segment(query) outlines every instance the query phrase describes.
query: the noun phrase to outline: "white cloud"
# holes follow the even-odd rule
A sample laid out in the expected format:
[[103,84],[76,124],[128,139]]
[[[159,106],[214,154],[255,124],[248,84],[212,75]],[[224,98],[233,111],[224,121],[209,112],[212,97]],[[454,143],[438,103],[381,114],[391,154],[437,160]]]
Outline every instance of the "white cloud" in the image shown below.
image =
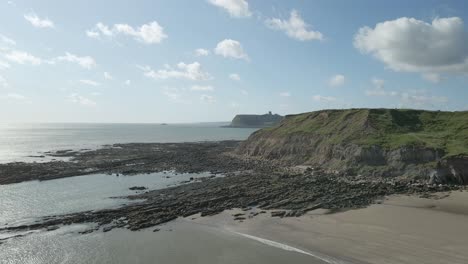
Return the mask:
[[213,96],[204,94],[200,96],[200,100],[207,103],[214,103],[216,102],[216,98]]
[[0,88],[3,88],[1,87],[5,88],[9,86],[8,82],[6,80],[3,76],[0,75]]
[[436,73],[423,73],[422,76],[423,79],[430,82],[435,83],[439,83],[441,79],[440,74]]
[[229,74],[229,78],[235,81],[240,81],[241,79],[240,75],[236,73],[231,73],[233,74]]
[[43,62],[42,61],[41,59],[30,54],[26,52],[14,50],[6,54],[5,57],[7,60],[20,64],[24,64],[39,65]]
[[208,56],[210,53],[210,51],[202,48],[199,48],[195,50],[195,56],[199,57],[200,56]]
[[95,106],[96,104],[96,102],[86,97],[80,95],[76,93],[74,93],[69,96],[68,97],[71,102],[86,106]]
[[53,28],[55,27],[54,22],[47,18],[42,19],[37,16],[36,14],[32,13],[28,14],[25,14],[24,17],[27,21],[31,23],[34,27],[41,28]]
[[344,85],[345,81],[345,76],[340,74],[338,74],[329,79],[329,86],[334,87],[338,87]]
[[291,96],[290,92],[281,92],[279,95],[282,97],[290,97]]
[[94,96],[99,96],[102,94],[99,92],[92,92],[91,95]]
[[319,102],[323,102],[327,103],[329,102],[333,102],[337,101],[337,98],[333,97],[317,95],[315,95],[311,98],[315,101]]
[[206,86],[194,85],[190,87],[190,90],[195,91],[213,91],[215,90],[213,86]]
[[144,71],[144,75],[151,78],[159,80],[167,79],[172,78],[177,78],[200,81],[201,80],[208,80],[213,79],[209,73],[203,71],[200,62],[194,62],[189,64],[183,63],[185,62],[181,62],[177,64],[176,69],[175,69],[168,65],[165,65],[166,68],[155,71],[148,66],[144,67],[139,67]]
[[16,42],[12,39],[5,36],[1,34],[0,35],[0,41],[5,44],[8,45],[12,46],[16,45]]
[[285,32],[287,36],[294,39],[302,41],[315,40],[323,40],[323,36],[322,32],[310,30],[310,25],[307,24],[296,10],[292,10],[290,14],[289,20],[284,20],[277,18],[273,18],[265,20],[265,24],[270,28],[275,30],[279,30]]
[[241,94],[242,94],[246,96],[248,95],[248,91],[244,90],[241,90]]
[[144,24],[139,27],[135,28],[127,24],[115,24],[111,27],[108,26],[100,22],[96,24],[94,28],[86,31],[86,36],[93,38],[98,38],[102,36],[112,37],[119,34],[135,37],[133,38],[147,44],[155,44],[159,43],[163,40],[168,37],[165,33],[163,27],[159,25],[159,23],[155,21],[149,22],[151,23]]
[[0,70],[7,69],[11,67],[10,64],[4,61],[0,60]]
[[100,37],[100,33],[96,31],[88,30],[87,29],[86,34],[87,36],[91,38],[98,38]]
[[182,100],[181,101],[182,95],[182,91],[181,93],[180,89],[172,87],[163,87],[163,95],[164,95],[170,99],[170,100],[181,103],[181,102],[185,102]]
[[245,53],[240,42],[230,39],[224,39],[218,43],[215,49],[215,54],[228,58],[241,59],[249,60],[249,56]]
[[131,85],[131,80],[127,80],[123,83],[128,86]]
[[400,94],[397,92],[393,91],[389,91],[385,90],[385,81],[381,79],[375,78],[374,77],[371,81],[373,88],[371,89],[366,90],[365,93],[368,96],[397,96]]
[[61,61],[65,61],[69,62],[76,63],[82,67],[87,69],[91,69],[95,67],[96,66],[96,62],[95,61],[92,57],[88,56],[84,56],[82,57],[66,52],[66,55],[64,56],[57,57],[56,60]]
[[239,108],[240,106],[240,104],[236,102],[231,102],[229,106],[233,108]]
[[108,80],[112,80],[113,78],[113,77],[110,73],[106,72],[104,72],[103,76],[104,74],[104,79]]
[[360,28],[354,39],[354,46],[363,53],[371,54],[391,69],[395,71],[412,72],[427,74],[431,74],[447,72],[454,73],[468,73],[468,34],[464,29],[464,25],[462,19],[457,17],[445,18],[437,18],[433,20],[431,24],[412,18],[403,17],[395,20],[378,23],[374,28],[366,27]]
[[208,0],[210,3],[227,11],[230,15],[232,17],[240,18],[241,17],[247,17],[251,16],[251,12],[249,10],[249,6],[247,1],[245,0]]
[[8,94],[1,96],[0,95],[0,99],[8,99],[17,100],[21,100],[21,101],[26,99],[26,97],[20,94],[16,93],[8,93]]
[[81,80],[78,80],[83,84],[84,84],[92,86],[98,86],[101,84],[92,80],[84,79]]
[[417,107],[422,108],[436,108],[440,109],[443,105],[444,107],[448,102],[448,98],[444,96],[436,96],[430,95],[424,90],[418,90],[402,93],[401,92],[400,101],[401,101],[400,105],[403,107],[409,107],[413,108]]
[[392,101],[397,101],[400,107],[419,108],[439,108],[444,105],[448,102],[448,98],[444,96],[436,96],[429,94],[428,90],[422,89],[410,89],[404,92],[391,91],[385,90],[385,81],[374,77],[371,81],[374,87],[373,89],[366,90],[365,93],[368,96],[383,97],[392,98]]
[[371,81],[372,83],[375,87],[375,88],[379,89],[383,89],[385,84],[385,81],[381,79],[375,78],[374,77]]

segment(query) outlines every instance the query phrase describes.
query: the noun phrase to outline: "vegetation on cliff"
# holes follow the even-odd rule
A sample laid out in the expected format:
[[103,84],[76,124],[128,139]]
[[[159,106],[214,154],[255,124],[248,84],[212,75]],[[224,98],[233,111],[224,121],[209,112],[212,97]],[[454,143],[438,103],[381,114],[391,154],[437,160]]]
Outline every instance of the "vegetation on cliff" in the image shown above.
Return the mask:
[[446,156],[463,155],[468,155],[468,111],[460,112],[427,111],[423,110],[398,109],[349,109],[345,110],[326,110],[287,116],[280,125],[257,132],[274,136],[278,135],[282,136],[294,134],[317,135],[325,136],[327,142],[332,144],[337,143],[353,143],[366,146],[377,145],[390,149],[394,149],[406,146],[416,146],[443,150]]
[[236,150],[236,154],[273,160],[278,160],[294,165],[308,165],[324,167],[333,170],[371,175],[392,176],[404,176],[431,179],[438,182],[455,182],[468,183],[468,112],[452,112],[398,109],[345,109],[343,110],[325,110],[288,116],[276,126],[256,131]]

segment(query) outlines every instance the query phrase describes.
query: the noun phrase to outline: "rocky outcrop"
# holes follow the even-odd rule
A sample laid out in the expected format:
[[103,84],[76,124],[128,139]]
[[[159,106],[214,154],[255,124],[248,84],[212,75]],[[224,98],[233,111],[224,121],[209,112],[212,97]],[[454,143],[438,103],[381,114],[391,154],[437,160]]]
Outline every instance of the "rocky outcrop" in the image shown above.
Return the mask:
[[236,115],[233,119],[231,123],[228,127],[240,127],[238,128],[246,127],[257,128],[270,127],[275,125],[281,121],[284,117],[280,115],[269,112],[269,113],[262,115]]
[[[272,128],[263,129],[255,132],[236,149],[236,154],[244,156],[272,160],[277,160],[289,165],[304,165],[315,166],[350,174],[361,174],[393,177],[400,176],[419,179],[424,179],[434,183],[457,183],[468,184],[468,155],[462,154],[455,156],[447,146],[451,144],[466,146],[468,143],[464,136],[468,129],[462,124],[458,127],[452,128],[442,124],[433,134],[431,130],[441,118],[430,119],[435,112],[416,111],[408,110],[401,111],[395,110],[350,109],[352,110],[327,110],[286,117],[280,124]],[[448,141],[446,138],[454,138],[458,140]],[[448,114],[443,120],[451,118]],[[444,131],[445,126],[451,131]],[[436,145],[432,142],[442,142]],[[389,111],[398,111],[394,113]]]

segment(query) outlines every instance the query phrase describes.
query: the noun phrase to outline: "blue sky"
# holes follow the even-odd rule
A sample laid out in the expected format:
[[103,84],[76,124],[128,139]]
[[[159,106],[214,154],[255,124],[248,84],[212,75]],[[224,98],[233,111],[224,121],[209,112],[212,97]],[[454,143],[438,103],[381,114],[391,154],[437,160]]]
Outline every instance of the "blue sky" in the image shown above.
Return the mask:
[[264,113],[271,110],[282,115],[328,108],[371,107],[468,110],[468,36],[465,24],[468,19],[465,1],[259,1],[234,0],[108,1],[41,1],[1,0],[0,5],[0,122],[197,122],[230,120],[236,113]]

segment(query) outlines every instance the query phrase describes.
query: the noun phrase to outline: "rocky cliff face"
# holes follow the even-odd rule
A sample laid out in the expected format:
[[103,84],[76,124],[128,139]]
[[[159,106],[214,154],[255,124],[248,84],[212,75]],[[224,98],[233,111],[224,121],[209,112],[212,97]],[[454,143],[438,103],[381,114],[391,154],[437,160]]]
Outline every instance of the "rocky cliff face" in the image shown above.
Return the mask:
[[[451,144],[463,146],[468,145],[468,138],[463,134],[468,130],[466,126],[468,120],[455,129],[444,125],[440,126],[455,131],[442,131],[438,129],[434,134],[430,131],[441,117],[431,119],[431,111],[428,116],[424,116],[419,119],[415,118],[415,113],[410,110],[406,112],[399,112],[393,115],[390,111],[400,111],[394,110],[351,109],[353,110],[328,110],[287,117],[278,125],[272,128],[259,130],[251,135],[235,152],[240,155],[281,161],[290,165],[305,165],[318,166],[351,174],[364,174],[384,176],[400,176],[423,179],[436,183],[443,183],[452,182],[468,184],[468,155],[463,153],[463,148],[446,148]],[[401,119],[406,119],[410,128],[405,127],[404,123]],[[418,115],[425,115],[427,111],[418,111]],[[456,142],[447,142],[450,137]],[[420,124],[413,128],[415,122]],[[444,115],[442,119],[449,118]],[[395,120],[396,115],[400,120]]]

